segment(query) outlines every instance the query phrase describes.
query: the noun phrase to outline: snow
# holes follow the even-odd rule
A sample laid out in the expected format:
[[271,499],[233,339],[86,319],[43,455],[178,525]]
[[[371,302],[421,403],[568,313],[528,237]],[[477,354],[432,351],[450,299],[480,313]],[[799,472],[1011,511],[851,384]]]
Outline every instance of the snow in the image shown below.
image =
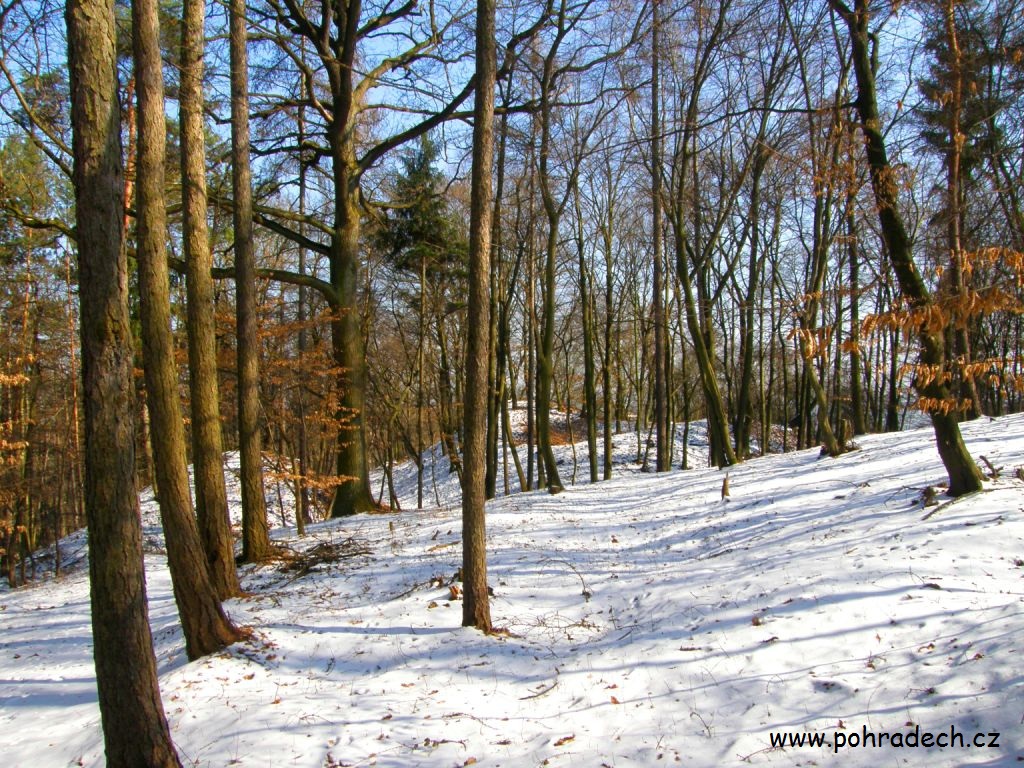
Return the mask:
[[[584,425],[581,419],[575,418],[570,434],[565,412],[550,413],[552,429],[564,437],[571,435],[582,442],[552,446],[563,485],[569,487],[589,483],[589,466]],[[438,444],[423,452],[424,480],[424,506],[457,507],[461,504],[461,491],[457,473],[450,470],[450,463],[442,445]],[[654,461],[654,443],[647,427],[642,427],[639,441],[635,430],[635,424],[620,422],[620,431],[612,437],[612,460],[615,474],[632,474],[651,471]],[[708,441],[706,420],[691,422],[688,433],[681,425],[676,428],[672,449],[672,466],[678,468],[682,466],[684,436],[688,445],[686,459],[688,467],[702,467],[708,464]],[[413,509],[417,506],[417,472],[415,463],[409,461],[396,465],[393,471],[395,490],[402,510]],[[505,444],[503,440],[499,445],[499,468],[496,488],[498,497],[504,495],[506,475],[510,495],[522,492],[509,446],[507,461]],[[510,423],[524,475],[527,471],[526,417],[524,409],[510,410]],[[388,496],[385,474],[382,469],[371,472],[370,483],[376,498],[387,506]],[[601,477],[604,457],[601,432],[598,433],[597,460],[599,476]]]
[[[150,499],[146,500],[148,586],[162,692],[175,742],[186,766],[608,766],[695,765],[1009,766],[1024,762],[1024,521],[1024,483],[1013,475],[1024,462],[1024,416],[965,424],[968,447],[1004,471],[978,495],[924,508],[921,491],[944,480],[929,430],[864,437],[859,450],[832,460],[810,451],[754,459],[729,471],[731,497],[721,499],[723,472],[708,468],[657,475],[617,466],[613,481],[571,487],[555,497],[539,492],[500,497],[487,507],[493,619],[507,634],[488,637],[460,626],[461,605],[450,589],[461,555],[459,511],[448,494],[446,506],[417,512],[408,502],[410,469],[401,467],[405,512],[315,524],[301,541],[290,528],[275,528],[275,539],[295,553],[292,560],[242,571],[249,597],[226,604],[235,621],[254,628],[254,640],[187,664]],[[87,577],[80,533],[61,544],[68,575],[0,594],[0,753],[4,766],[103,765],[103,754],[90,645]],[[908,732],[916,726],[923,732],[999,733],[999,748],[842,748],[833,755],[835,743],[867,731]],[[823,746],[772,748],[772,731],[825,735]],[[629,458],[628,437],[621,436],[616,451]],[[584,477],[585,447],[576,445]]]

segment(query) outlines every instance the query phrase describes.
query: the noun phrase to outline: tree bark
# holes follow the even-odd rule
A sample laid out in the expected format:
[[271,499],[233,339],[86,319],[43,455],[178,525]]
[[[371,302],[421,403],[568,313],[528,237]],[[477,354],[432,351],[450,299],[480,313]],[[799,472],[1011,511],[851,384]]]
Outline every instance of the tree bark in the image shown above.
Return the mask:
[[613,329],[615,321],[614,281],[613,270],[614,255],[613,250],[616,207],[615,181],[610,164],[607,164],[605,170],[607,206],[600,225],[604,263],[604,344],[602,361],[603,437],[602,443],[603,449],[603,480],[609,480],[612,476],[613,442],[612,437],[618,430],[618,412],[613,410],[612,366],[613,362]]
[[127,303],[127,266],[124,245],[124,188],[116,66],[114,0],[70,0],[64,9],[67,24],[80,289],[85,431],[85,505],[87,514],[94,655],[107,763],[112,768],[160,767],[180,768],[160,699],[144,581],[141,529],[134,475],[134,397],[132,379],[132,345]]
[[[486,489],[487,499],[493,498],[496,494],[498,467],[498,439],[505,407],[505,372],[507,364],[508,330],[508,306],[516,274],[510,279],[505,278],[501,255],[502,222],[501,218],[505,164],[508,134],[508,116],[506,111],[501,118],[496,165],[497,175],[493,197],[491,259],[491,272],[489,368],[489,401],[487,425],[487,468]],[[508,475],[505,471],[506,496],[508,492]]]
[[712,353],[707,346],[699,317],[683,239],[682,211],[672,223],[675,234],[677,272],[682,286],[686,321],[694,351],[705,400],[707,425],[712,452],[709,457],[712,463],[720,468],[737,464],[737,458],[729,438],[728,429],[728,420],[714,368]]
[[247,562],[260,562],[269,558],[271,553],[262,470],[262,452],[260,426],[258,320],[256,310],[256,274],[252,227],[252,197],[250,157],[246,0],[230,0],[230,31],[232,183],[234,202],[233,215],[236,282],[236,315],[238,387],[238,411],[243,527],[242,559]]
[[367,511],[373,508],[369,487],[364,418],[365,396],[365,358],[360,314],[357,307],[360,219],[358,204],[359,174],[355,158],[354,129],[345,116],[337,114],[328,126],[335,200],[334,234],[331,239],[329,260],[331,281],[339,300],[332,322],[332,347],[338,371],[339,404],[338,419],[345,424],[339,431],[337,462],[337,473],[343,480],[336,490],[331,509],[331,517],[341,517]]
[[551,147],[551,125],[556,82],[555,67],[560,42],[564,39],[564,33],[558,35],[544,61],[540,87],[541,91],[538,117],[540,132],[538,178],[542,202],[548,225],[545,243],[545,256],[541,290],[542,311],[540,335],[536,356],[537,372],[537,392],[536,413],[539,459],[548,492],[559,493],[563,488],[552,446],[550,419],[551,400],[554,371],[554,344],[556,293],[556,265],[560,223],[564,202],[555,200],[549,166]]
[[212,259],[207,222],[206,179],[202,84],[203,71],[205,0],[184,0],[181,45],[181,71],[179,98],[184,251],[186,264],[186,277],[193,462],[196,493],[196,512],[212,584],[221,600],[241,594],[235,563],[222,461],[223,450],[219,408],[213,282],[211,275]]
[[166,130],[157,0],[136,0],[132,5],[132,25],[138,107],[137,214],[136,250],[145,379],[151,422],[151,433],[160,508],[174,593],[183,629],[188,657],[194,660],[235,642],[241,636],[225,616],[211,582],[193,511],[186,462],[184,426],[179,402],[170,311],[164,176]]
[[471,185],[469,303],[467,324],[462,517],[463,521],[463,581],[464,585],[463,626],[473,626],[487,633],[491,631],[486,560],[485,509],[486,494],[487,386],[489,363],[489,296],[491,233],[491,216],[494,92],[496,73],[495,27],[495,6],[493,0],[477,0],[476,41],[476,63],[477,83],[474,108],[473,157]]

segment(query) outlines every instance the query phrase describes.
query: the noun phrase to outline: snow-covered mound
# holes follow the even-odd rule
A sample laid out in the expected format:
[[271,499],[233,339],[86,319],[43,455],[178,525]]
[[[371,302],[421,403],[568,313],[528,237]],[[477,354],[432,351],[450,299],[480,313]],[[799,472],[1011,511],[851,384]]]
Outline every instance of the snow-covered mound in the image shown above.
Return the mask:
[[[965,424],[968,446],[1003,472],[978,495],[925,508],[923,490],[944,481],[929,430],[863,438],[862,450],[831,460],[811,451],[756,459],[731,470],[729,500],[721,499],[723,472],[705,469],[664,474],[621,472],[611,481],[569,488],[557,497],[538,492],[500,498],[488,507],[493,622],[509,634],[487,637],[461,626],[461,605],[449,586],[461,559],[458,512],[445,507],[317,524],[303,541],[279,528],[278,541],[300,553],[298,559],[243,572],[251,597],[227,605],[235,620],[255,628],[255,641],[186,665],[164,559],[148,555],[149,590],[165,706],[184,764],[203,766],[623,766],[680,765],[1007,766],[1024,762],[1024,484],[1014,473],[1024,462],[1024,416]],[[103,765],[91,656],[86,573],[0,595],[0,753],[10,766]]]

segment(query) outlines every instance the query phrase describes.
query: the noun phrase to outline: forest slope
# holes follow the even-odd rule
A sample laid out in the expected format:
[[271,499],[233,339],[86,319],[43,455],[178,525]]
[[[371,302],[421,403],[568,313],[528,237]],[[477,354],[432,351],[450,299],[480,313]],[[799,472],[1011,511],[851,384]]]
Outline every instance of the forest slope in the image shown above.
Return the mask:
[[[206,766],[492,766],[783,765],[830,764],[835,743],[869,731],[923,731],[999,734],[997,748],[840,748],[842,765],[1015,765],[1024,759],[1024,485],[1013,473],[1024,462],[1024,416],[966,424],[968,447],[1004,471],[983,493],[937,507],[922,507],[922,489],[944,478],[928,429],[862,438],[861,450],[831,460],[811,451],[756,459],[730,471],[730,499],[721,500],[722,472],[706,469],[660,475],[631,472],[597,485],[505,497],[488,506],[492,616],[507,635],[488,637],[462,627],[451,584],[460,559],[458,510],[452,506],[316,524],[304,540],[279,527],[274,538],[295,552],[291,561],[242,573],[250,597],[227,604],[233,618],[254,628],[254,641],[187,665],[157,530],[150,528],[147,570],[162,689],[175,742],[187,764]],[[0,596],[0,754],[9,766],[102,765],[102,753],[90,645],[87,577],[80,564],[71,574]],[[823,734],[823,746],[773,748],[771,733]],[[72,561],[81,538],[65,541],[65,556]]]

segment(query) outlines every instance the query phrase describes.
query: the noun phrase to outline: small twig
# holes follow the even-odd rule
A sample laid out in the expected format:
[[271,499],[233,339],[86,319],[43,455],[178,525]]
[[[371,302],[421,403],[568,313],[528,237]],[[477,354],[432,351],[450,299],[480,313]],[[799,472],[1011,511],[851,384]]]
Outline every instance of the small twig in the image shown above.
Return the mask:
[[551,685],[534,694],[524,697],[520,697],[519,700],[523,701],[535,699],[545,695],[553,690],[558,685],[557,670],[556,673],[556,678]]
[[962,499],[975,496],[982,493],[987,493],[997,489],[981,489],[983,490],[964,496],[957,497],[941,503],[933,508],[933,509],[920,519],[922,521],[926,521],[938,512],[943,509],[954,504]]
[[539,566],[548,563],[557,563],[567,566],[580,580],[582,588],[581,593],[585,601],[589,601],[593,594],[589,588],[581,573],[572,563],[567,560],[555,558],[546,558],[540,561]]
[[958,499],[952,499],[941,503],[936,506],[929,512],[922,517],[920,521],[927,521],[934,515],[941,510],[955,503]]
[[998,467],[993,466],[989,459],[983,455],[981,455],[980,458],[985,464],[988,467],[990,475],[990,479],[994,480],[998,479],[1003,468],[1002,466]]
[[782,747],[770,746],[751,753],[745,756],[737,755],[741,762],[749,763],[751,758],[758,755],[782,750]]

